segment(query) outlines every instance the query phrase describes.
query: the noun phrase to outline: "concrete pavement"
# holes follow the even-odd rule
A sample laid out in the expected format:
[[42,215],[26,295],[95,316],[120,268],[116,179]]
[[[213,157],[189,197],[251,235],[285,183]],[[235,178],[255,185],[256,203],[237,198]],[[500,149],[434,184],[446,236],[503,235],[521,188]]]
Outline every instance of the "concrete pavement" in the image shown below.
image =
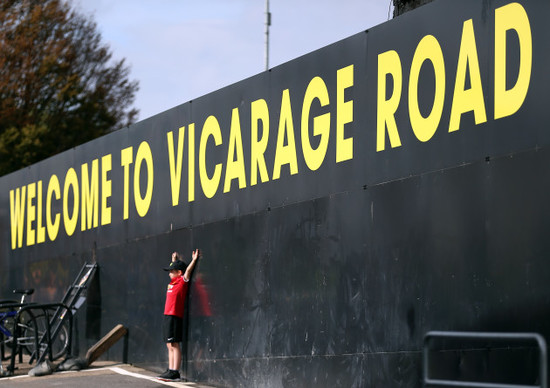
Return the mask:
[[161,388],[164,386],[179,387],[212,388],[204,385],[186,382],[165,382],[154,379],[158,374],[154,372],[145,370],[131,365],[106,361],[98,362],[93,364],[90,368],[79,371],[56,372],[50,375],[38,377],[32,377],[28,376],[28,372],[31,368],[26,366],[27,363],[20,364],[14,376],[0,378],[0,387],[14,387],[37,388],[60,387],[94,388],[98,387],[133,388]]

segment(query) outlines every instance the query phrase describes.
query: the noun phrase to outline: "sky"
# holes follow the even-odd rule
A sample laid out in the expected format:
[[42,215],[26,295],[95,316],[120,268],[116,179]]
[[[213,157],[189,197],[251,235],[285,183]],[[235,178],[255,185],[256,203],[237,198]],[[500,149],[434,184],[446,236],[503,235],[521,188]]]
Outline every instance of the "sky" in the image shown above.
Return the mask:
[[[139,81],[139,88],[134,105],[139,111],[138,121],[265,71],[265,42],[266,0],[72,0],[76,11],[93,18],[104,43],[110,47],[114,60],[125,59],[130,68],[130,79]],[[269,29],[269,68],[274,67],[387,21],[394,11],[390,0],[270,0],[271,25]]]

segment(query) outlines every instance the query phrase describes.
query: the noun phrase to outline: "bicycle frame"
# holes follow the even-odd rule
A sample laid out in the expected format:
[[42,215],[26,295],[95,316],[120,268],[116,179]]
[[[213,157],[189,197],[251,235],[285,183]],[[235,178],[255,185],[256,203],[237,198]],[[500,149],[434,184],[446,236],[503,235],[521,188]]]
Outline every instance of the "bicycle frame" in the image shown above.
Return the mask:
[[27,295],[31,295],[34,293],[34,289],[29,289],[23,290],[15,289],[13,293],[21,293],[21,298],[19,302],[17,302],[10,300],[0,301],[0,309],[10,309],[7,311],[0,313],[0,333],[6,336],[10,337],[13,335],[5,326],[5,322],[7,319],[15,317],[22,307],[30,303],[25,303],[25,299]]
[[9,337],[13,334],[6,328],[4,323],[6,319],[14,317],[17,313],[16,311],[8,311],[10,312],[0,313],[0,333],[4,335]]

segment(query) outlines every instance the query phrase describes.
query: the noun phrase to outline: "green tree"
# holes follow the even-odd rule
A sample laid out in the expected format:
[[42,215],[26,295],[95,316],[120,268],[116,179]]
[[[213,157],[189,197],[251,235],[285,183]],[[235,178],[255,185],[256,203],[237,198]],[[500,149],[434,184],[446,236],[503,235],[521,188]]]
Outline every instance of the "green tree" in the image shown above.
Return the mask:
[[63,0],[1,0],[0,7],[0,176],[26,166],[117,129],[127,126],[134,122],[138,112],[131,108],[139,83],[129,80],[129,70],[124,60],[113,61],[109,47],[101,42],[101,36],[94,21],[86,18],[74,10]]

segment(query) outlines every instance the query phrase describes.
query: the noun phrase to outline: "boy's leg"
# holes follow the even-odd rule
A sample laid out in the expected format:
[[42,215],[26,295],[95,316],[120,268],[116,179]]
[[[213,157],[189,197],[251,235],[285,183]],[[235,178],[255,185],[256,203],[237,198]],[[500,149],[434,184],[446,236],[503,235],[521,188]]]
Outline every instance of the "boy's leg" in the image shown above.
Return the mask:
[[169,369],[179,371],[181,364],[181,356],[182,358],[180,344],[179,342],[176,342],[172,343],[167,343],[169,356]]
[[168,379],[169,380],[173,380],[180,379],[180,374],[179,372],[181,364],[182,354],[180,344],[182,336],[182,324],[183,320],[181,318],[174,316],[165,316],[164,323],[164,335],[168,352],[168,370],[159,377]]
[[171,343],[166,343],[167,348],[168,352],[168,368],[171,369],[172,369],[173,359],[173,344]]

